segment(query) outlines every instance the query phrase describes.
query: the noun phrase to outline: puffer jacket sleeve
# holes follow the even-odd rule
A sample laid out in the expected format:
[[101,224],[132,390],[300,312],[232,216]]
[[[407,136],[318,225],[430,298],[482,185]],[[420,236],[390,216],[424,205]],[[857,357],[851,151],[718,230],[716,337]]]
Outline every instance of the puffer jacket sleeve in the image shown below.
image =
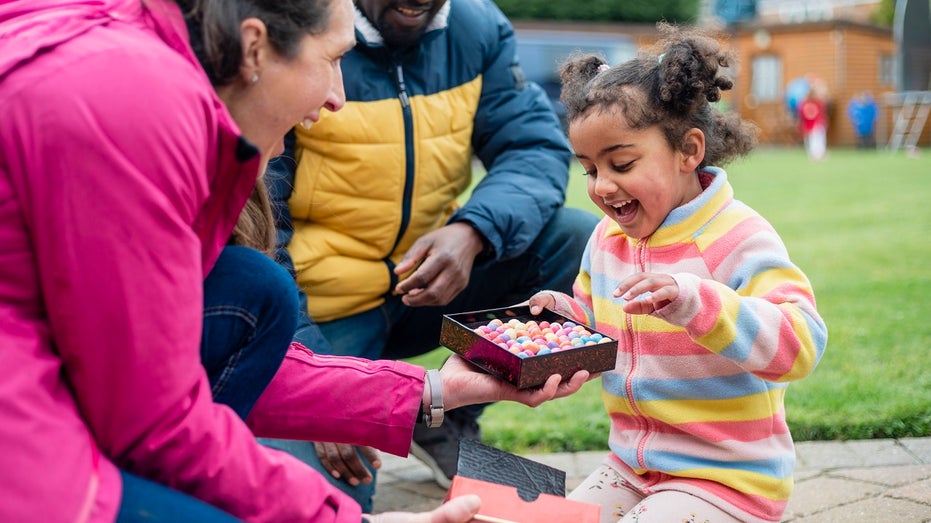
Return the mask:
[[[502,260],[517,257],[527,249],[557,209],[564,203],[570,155],[568,144],[559,122],[542,88],[525,80],[516,58],[516,38],[511,24],[491,1],[474,2],[486,12],[480,16],[482,26],[469,28],[484,40],[488,49],[481,96],[474,124],[472,143],[475,152],[486,168],[487,174],[476,187],[468,201],[452,216],[451,221],[467,221],[479,230],[494,250],[495,259]],[[470,3],[460,2],[455,9]]]
[[297,162],[295,155],[295,134],[293,129],[284,137],[284,151],[281,155],[274,158],[268,163],[264,177],[269,192],[276,228],[276,260],[294,276],[295,271],[292,259],[287,249],[294,234],[293,222],[288,205],[288,200],[293,192]]

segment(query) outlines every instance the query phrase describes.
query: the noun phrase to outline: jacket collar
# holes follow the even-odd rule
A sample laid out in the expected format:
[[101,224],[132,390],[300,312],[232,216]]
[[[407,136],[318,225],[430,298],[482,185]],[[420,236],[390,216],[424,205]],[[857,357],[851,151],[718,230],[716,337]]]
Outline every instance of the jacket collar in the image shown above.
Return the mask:
[[[360,43],[370,46],[384,46],[384,42],[382,36],[376,27],[367,19],[358,6],[354,6],[355,10],[354,22],[356,31],[361,38],[358,39]],[[452,0],[447,0],[431,21],[424,33],[446,28],[448,24],[448,19],[451,6]]]

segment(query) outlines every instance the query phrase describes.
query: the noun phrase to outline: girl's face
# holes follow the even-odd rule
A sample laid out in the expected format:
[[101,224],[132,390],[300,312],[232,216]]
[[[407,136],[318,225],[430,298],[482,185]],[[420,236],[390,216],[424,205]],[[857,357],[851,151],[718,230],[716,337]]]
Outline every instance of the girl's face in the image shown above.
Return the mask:
[[616,112],[596,110],[571,122],[569,126],[569,138],[578,159],[586,171],[588,193],[593,202],[619,225],[625,234],[633,238],[642,239],[654,233],[672,210],[695,198],[702,190],[695,170],[704,156],[704,138],[702,132],[692,128],[685,137],[686,149],[699,154],[681,152],[671,148],[658,125],[638,130],[629,128],[624,117]]
[[342,56],[355,46],[352,0],[333,0],[330,6],[330,17],[328,29],[322,33],[304,36],[296,56],[289,58],[277,53],[268,41],[267,27],[256,18],[245,20],[242,25],[244,59],[240,81],[217,90],[246,138],[261,150],[263,158],[267,159],[283,152],[283,136],[295,125],[301,123],[309,125],[318,120],[322,107],[335,112],[345,104],[345,96],[340,63]]

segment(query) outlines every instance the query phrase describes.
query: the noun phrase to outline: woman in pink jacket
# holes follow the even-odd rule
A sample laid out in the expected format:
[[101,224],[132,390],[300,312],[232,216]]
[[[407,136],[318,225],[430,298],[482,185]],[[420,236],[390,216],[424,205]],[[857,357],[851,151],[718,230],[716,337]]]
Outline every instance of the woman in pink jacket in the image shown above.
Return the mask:
[[[85,522],[137,521],[361,521],[360,509],[313,470],[289,456],[257,444],[254,436],[335,441],[371,445],[402,456],[408,452],[412,430],[425,408],[434,416],[463,404],[510,399],[532,405],[577,391],[587,376],[584,372],[562,385],[555,376],[540,390],[523,393],[452,358],[426,387],[424,369],[404,363],[318,356],[300,346],[291,347],[269,383],[252,383],[260,395],[244,421],[232,408],[213,401],[209,379],[200,359],[205,277],[214,267],[266,158],[278,151],[281,137],[296,121],[314,122],[322,106],[337,111],[343,103],[339,59],[354,43],[350,0],[214,0],[199,2],[194,19],[202,21],[204,61],[213,73],[231,65],[239,73],[227,79],[208,78],[193,52],[179,5],[165,0],[0,0],[0,245],[0,521]],[[477,500],[466,498],[426,514],[379,515],[380,521],[468,521],[477,509]],[[281,44],[286,21],[303,29],[293,47]]]

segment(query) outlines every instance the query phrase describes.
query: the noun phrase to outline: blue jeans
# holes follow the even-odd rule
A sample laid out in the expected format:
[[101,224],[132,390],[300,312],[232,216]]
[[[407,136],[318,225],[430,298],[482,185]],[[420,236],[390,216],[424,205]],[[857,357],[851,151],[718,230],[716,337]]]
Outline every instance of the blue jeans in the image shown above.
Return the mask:
[[372,473],[373,481],[368,484],[360,484],[354,487],[345,481],[333,478],[323,466],[316,454],[314,444],[308,441],[273,439],[259,438],[260,443],[272,448],[283,450],[317,470],[335,486],[360,504],[363,513],[371,514],[373,510],[373,497],[375,493],[375,482],[376,472],[364,457],[359,454],[362,461]]
[[[281,365],[297,324],[298,310],[298,296],[296,284],[289,273],[269,257],[253,249],[239,246],[227,246],[204,281],[204,326],[200,356],[208,375],[214,401],[228,405],[244,420]],[[234,522],[239,520],[186,494],[121,471],[124,486],[118,522]]]
[[244,419],[281,365],[297,324],[298,296],[296,284],[289,273],[269,257],[253,249],[239,246],[229,246],[224,248],[216,264],[204,281],[204,327],[201,349],[201,358],[208,375],[214,400],[230,406]]
[[240,523],[240,520],[217,508],[188,495],[152,481],[144,479],[121,470],[121,476],[123,487],[122,497],[116,523]]
[[[509,306],[523,301],[539,290],[550,289],[569,293],[578,271],[582,254],[589,238],[599,218],[587,211],[563,207],[557,211],[525,253],[517,258],[473,268],[468,286],[445,307],[406,307],[398,296],[387,296],[384,304],[377,308],[344,318],[324,323],[314,323],[300,327],[294,338],[316,352],[364,357],[370,359],[402,359],[426,353],[438,347],[443,314]],[[332,478],[319,464],[312,443],[304,442],[275,443],[262,441],[275,447],[286,446],[288,451],[318,469],[335,485],[355,498],[365,510],[370,511],[374,483],[351,488],[346,482]],[[450,411],[446,416],[476,419],[485,406],[476,405]]]

